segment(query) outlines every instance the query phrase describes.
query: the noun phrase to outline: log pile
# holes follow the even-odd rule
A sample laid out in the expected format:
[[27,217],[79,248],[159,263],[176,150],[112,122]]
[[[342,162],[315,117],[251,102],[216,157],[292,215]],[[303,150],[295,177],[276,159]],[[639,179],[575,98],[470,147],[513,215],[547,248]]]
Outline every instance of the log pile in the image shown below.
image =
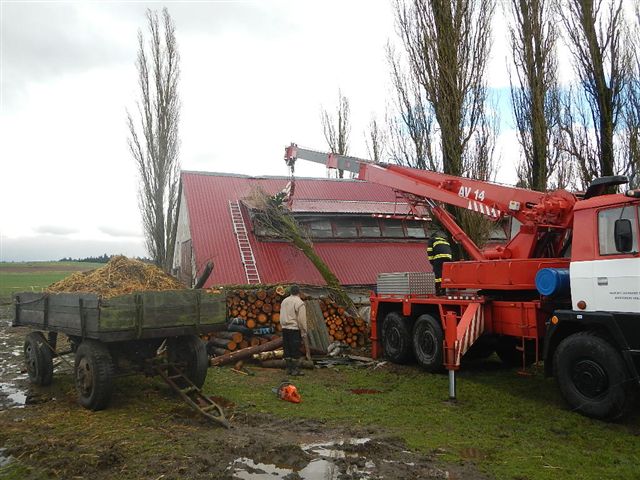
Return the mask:
[[[281,327],[279,322],[281,302],[286,297],[284,287],[264,287],[256,289],[235,288],[227,290],[227,314],[229,321],[226,331],[213,333],[206,337],[208,351],[213,357],[211,365],[221,365],[238,358],[249,359],[251,354],[273,350],[281,345],[280,335]],[[364,320],[349,315],[345,309],[329,298],[321,298],[308,303],[308,307],[314,305],[317,319],[313,322],[308,308],[309,329],[317,328],[318,322],[322,325],[322,331],[326,325],[325,338],[328,332],[328,342],[341,342],[353,348],[364,346],[367,338],[367,326]],[[259,359],[259,361],[277,359],[278,356],[267,355],[268,359]],[[316,332],[310,330],[310,336]]]
[[281,331],[281,327],[279,322],[280,316],[280,305],[285,293],[282,287],[275,288],[251,290],[240,289],[231,290],[227,297],[228,318],[233,319],[238,318],[243,320],[247,328],[251,330],[261,327],[273,327],[275,331]]
[[346,344],[353,348],[360,346],[364,346],[366,342],[367,324],[360,318],[354,318],[347,313],[344,308],[338,305],[332,300],[328,298],[322,298],[320,301],[320,307],[323,313],[329,334],[329,341],[338,341]]

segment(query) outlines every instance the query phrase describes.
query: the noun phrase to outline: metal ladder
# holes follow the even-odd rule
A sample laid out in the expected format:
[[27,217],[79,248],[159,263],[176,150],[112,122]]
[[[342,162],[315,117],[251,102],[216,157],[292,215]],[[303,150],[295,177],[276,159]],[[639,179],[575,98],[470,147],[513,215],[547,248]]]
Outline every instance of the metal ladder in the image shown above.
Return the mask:
[[154,363],[153,368],[163,379],[191,408],[204,416],[226,428],[231,428],[227,420],[221,407],[210,398],[203,394],[201,389],[196,386],[183,372],[179,366],[169,363]]
[[236,237],[248,284],[257,284],[261,283],[260,276],[256,264],[253,252],[248,236],[240,204],[239,202],[230,200],[229,205],[231,216]]

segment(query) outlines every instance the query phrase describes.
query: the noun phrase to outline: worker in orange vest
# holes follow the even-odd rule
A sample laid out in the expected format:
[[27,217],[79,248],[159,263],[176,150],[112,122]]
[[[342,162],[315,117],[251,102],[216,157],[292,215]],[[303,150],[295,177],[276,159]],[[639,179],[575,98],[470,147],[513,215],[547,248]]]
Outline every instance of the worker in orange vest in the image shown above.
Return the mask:
[[302,340],[307,334],[307,326],[306,311],[304,302],[300,297],[300,288],[296,285],[290,286],[290,295],[282,301],[280,312],[280,323],[282,327],[283,346],[287,375],[300,376],[305,374],[300,369],[300,358],[301,354],[300,349]]
[[452,251],[451,246],[444,233],[440,231],[435,231],[428,240],[427,249],[428,259],[432,266],[435,278],[436,294],[441,295],[444,291],[441,286],[443,265],[444,263],[452,260]]

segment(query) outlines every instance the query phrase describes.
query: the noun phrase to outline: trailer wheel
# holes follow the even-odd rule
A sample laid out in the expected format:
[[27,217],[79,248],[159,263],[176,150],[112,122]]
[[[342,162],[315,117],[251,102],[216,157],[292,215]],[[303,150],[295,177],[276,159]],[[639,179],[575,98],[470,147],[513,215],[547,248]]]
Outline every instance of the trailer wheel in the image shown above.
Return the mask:
[[443,344],[444,334],[440,323],[430,315],[426,314],[419,316],[413,328],[413,347],[416,360],[425,371],[434,372],[439,371],[443,369]]
[[[192,335],[190,336],[184,336],[170,339],[168,343],[168,350],[169,360],[171,363],[182,364],[184,375],[195,385],[200,389],[205,382],[209,365],[209,359],[206,350],[206,345],[199,337]],[[187,385],[178,385],[184,387]]]
[[635,386],[629,376],[623,360],[616,348],[607,340],[591,332],[579,332],[565,338],[559,345],[554,354],[554,370],[562,396],[573,409],[589,417],[607,420],[617,420],[629,413],[635,400],[636,392]]
[[24,356],[28,375],[30,380],[34,385],[47,386],[52,383],[53,371],[53,357],[52,352],[48,345],[44,336],[41,332],[31,332],[26,337],[24,345]]
[[110,400],[112,391],[114,370],[112,358],[110,353],[106,346],[98,341],[92,340],[84,340],[77,348],[75,359],[75,380],[79,403],[87,409],[95,411],[105,409]]
[[384,353],[385,357],[395,363],[404,364],[411,358],[412,352],[411,330],[409,327],[407,319],[396,312],[391,312],[385,317],[382,329],[382,340]]

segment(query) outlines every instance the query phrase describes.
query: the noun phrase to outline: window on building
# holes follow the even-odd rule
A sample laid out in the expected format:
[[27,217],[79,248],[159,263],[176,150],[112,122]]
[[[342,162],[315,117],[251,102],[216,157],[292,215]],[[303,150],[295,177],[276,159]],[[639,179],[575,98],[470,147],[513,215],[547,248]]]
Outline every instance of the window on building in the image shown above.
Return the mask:
[[614,234],[614,229],[616,220],[621,219],[627,219],[631,221],[633,238],[631,251],[638,252],[638,230],[637,211],[639,209],[629,206],[598,211],[598,229],[599,249],[600,255],[608,255],[621,253],[616,248]]
[[312,238],[329,238],[333,237],[333,231],[331,221],[327,220],[313,220],[307,224]]
[[356,223],[353,219],[341,219],[333,221],[334,229],[334,236],[338,238],[357,238],[358,236],[357,228]]
[[374,218],[360,220],[359,228],[360,232],[359,236],[365,238],[377,238],[381,236],[381,232],[379,223],[378,219]]
[[385,219],[382,223],[382,233],[383,237],[390,238],[404,238],[405,234],[403,224],[401,220],[387,220]]
[[425,227],[424,223],[419,221],[407,221],[406,224],[407,237],[416,238],[426,238],[426,234]]

